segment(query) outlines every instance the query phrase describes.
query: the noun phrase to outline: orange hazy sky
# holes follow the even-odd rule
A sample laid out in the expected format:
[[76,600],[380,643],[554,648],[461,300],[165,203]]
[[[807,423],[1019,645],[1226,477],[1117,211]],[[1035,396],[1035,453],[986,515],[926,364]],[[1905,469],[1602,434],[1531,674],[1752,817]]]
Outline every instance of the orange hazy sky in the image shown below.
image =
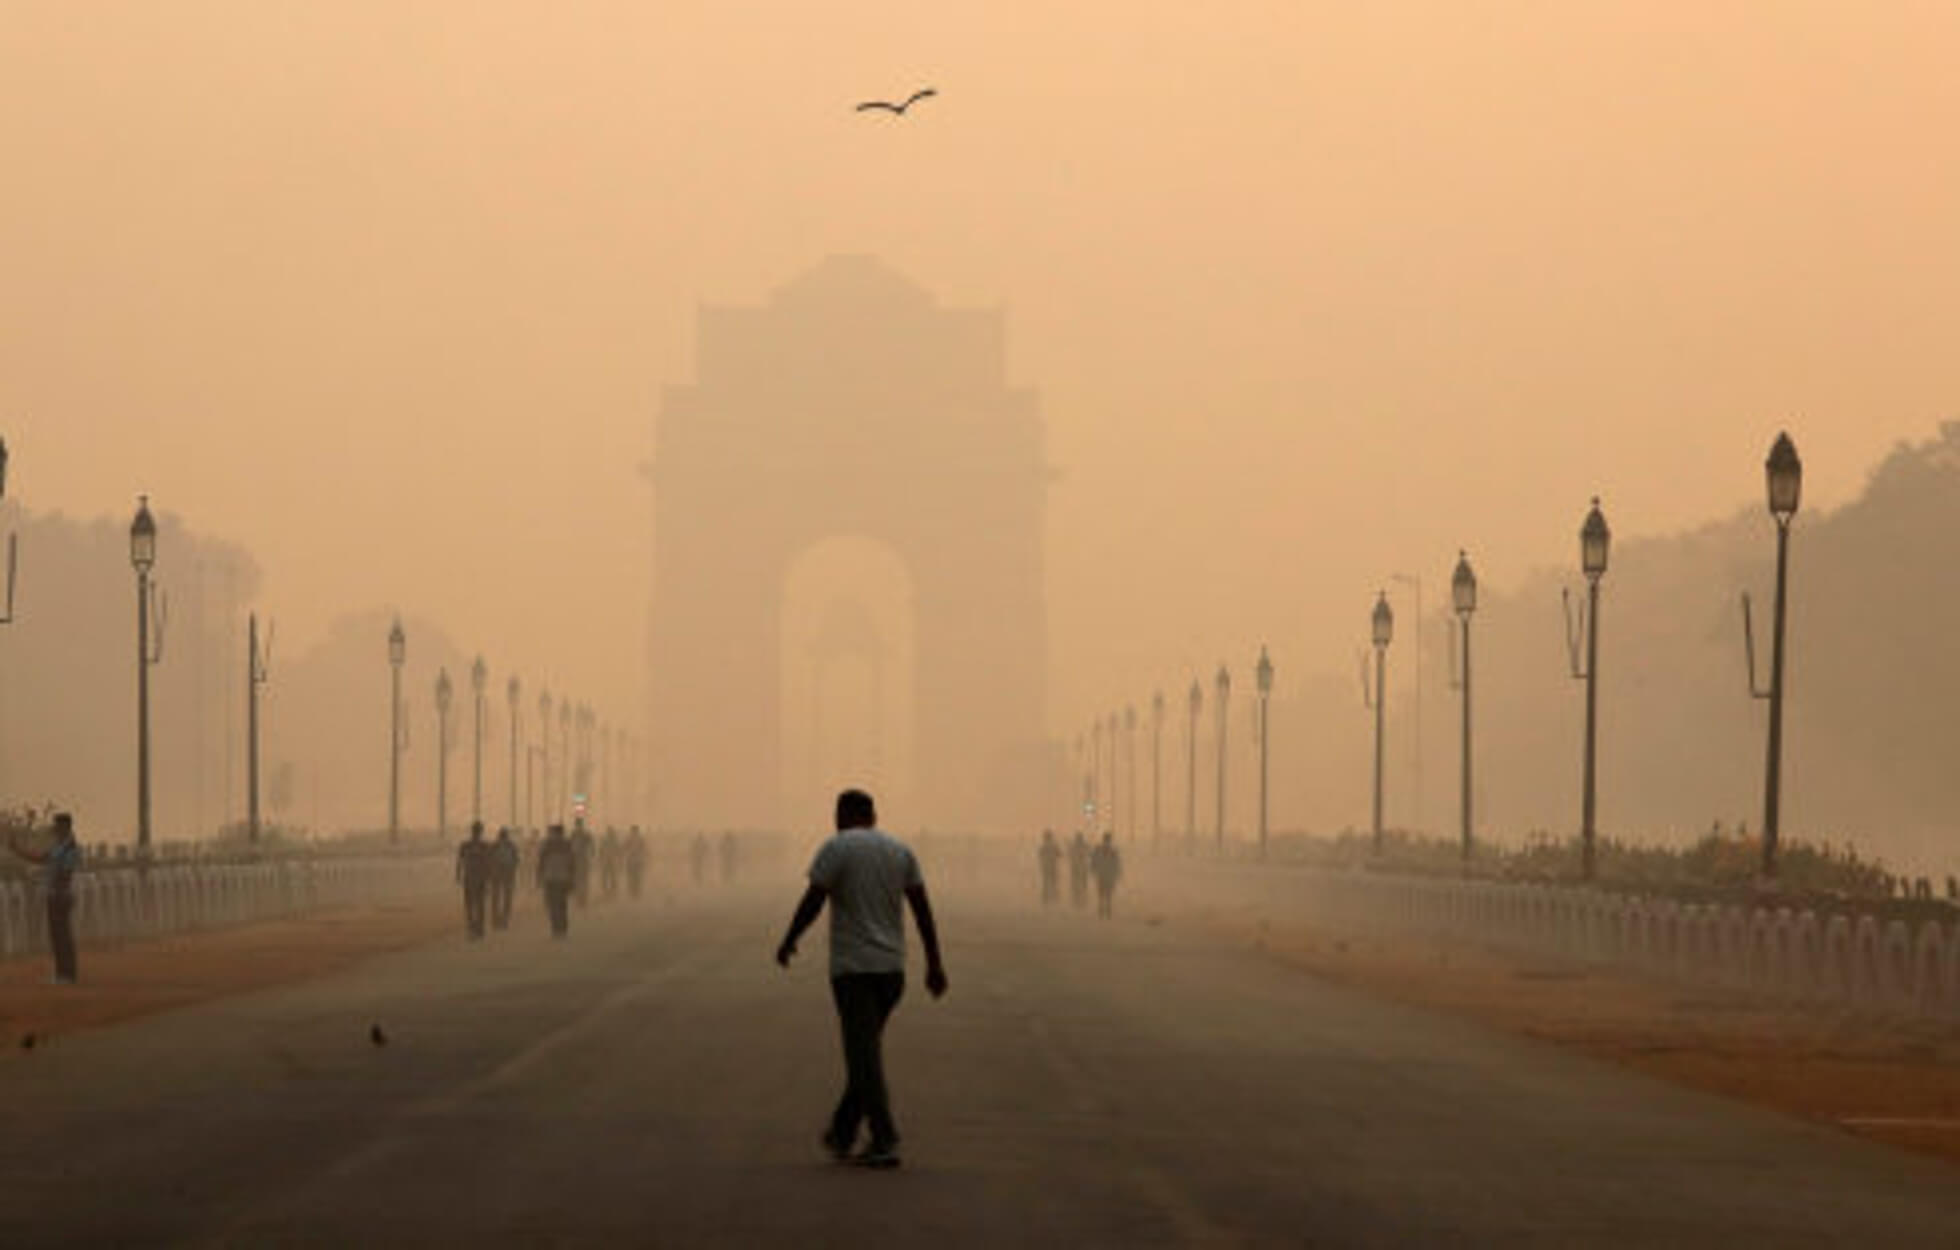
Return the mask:
[[[391,603],[446,621],[460,641],[566,688],[639,689],[651,538],[644,462],[662,385],[689,380],[696,305],[755,302],[830,252],[875,252],[951,303],[1006,307],[1013,381],[1041,390],[1055,465],[1049,568],[1056,726],[1270,639],[1284,677],[1346,664],[1375,590],[1396,569],[1423,573],[1438,593],[1462,544],[1497,585],[1571,554],[1588,495],[1601,493],[1621,534],[1672,530],[1756,501],[1769,437],[1787,422],[1809,462],[1807,503],[1843,501],[1886,447],[1956,413],[1960,318],[1960,4],[1903,2],[1056,3],[77,3],[0,0],[0,429],[14,450],[13,493],[33,509],[125,514],[138,492],[259,554],[283,638],[303,643],[339,611]],[[931,84],[942,93],[903,121],[852,113],[854,101]]]

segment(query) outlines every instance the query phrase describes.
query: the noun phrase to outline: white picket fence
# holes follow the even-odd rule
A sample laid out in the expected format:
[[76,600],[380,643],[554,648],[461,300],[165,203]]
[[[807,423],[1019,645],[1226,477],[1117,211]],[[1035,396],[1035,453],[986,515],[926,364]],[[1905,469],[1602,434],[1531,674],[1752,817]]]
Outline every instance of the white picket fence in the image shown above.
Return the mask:
[[1575,887],[1422,878],[1363,872],[1312,871],[1300,874],[1318,910],[1338,923],[1357,930],[1430,933],[1573,961],[1620,965],[1661,976],[1786,1003],[1898,1017],[1960,1020],[1960,920],[1908,922],[1866,914],[1678,902]]
[[[81,872],[75,879],[77,940],[82,945],[211,929],[299,913],[324,906],[398,900],[428,893],[447,880],[437,859],[347,859],[277,861],[254,864],[160,866],[143,873],[132,869]],[[46,950],[47,936],[43,898],[36,884],[0,881],[0,959]]]

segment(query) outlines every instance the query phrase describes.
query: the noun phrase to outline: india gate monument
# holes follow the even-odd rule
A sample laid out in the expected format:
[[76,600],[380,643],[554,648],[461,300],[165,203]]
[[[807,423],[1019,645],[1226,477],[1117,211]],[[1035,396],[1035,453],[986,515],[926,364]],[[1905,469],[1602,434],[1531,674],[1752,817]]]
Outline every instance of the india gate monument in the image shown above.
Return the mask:
[[699,314],[695,379],[663,390],[651,464],[654,525],[648,697],[650,800],[662,828],[823,827],[830,793],[849,784],[883,790],[894,828],[973,829],[1035,819],[1046,797],[1044,544],[1048,469],[1036,394],[1006,385],[1004,313],[996,309],[942,308],[928,292],[872,257],[836,256],[792,280],[761,307],[703,307]]

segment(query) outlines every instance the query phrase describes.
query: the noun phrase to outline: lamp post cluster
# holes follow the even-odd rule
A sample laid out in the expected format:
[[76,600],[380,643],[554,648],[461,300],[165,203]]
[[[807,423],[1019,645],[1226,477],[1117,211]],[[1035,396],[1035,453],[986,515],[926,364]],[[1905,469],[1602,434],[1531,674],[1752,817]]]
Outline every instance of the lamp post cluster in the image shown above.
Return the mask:
[[[1801,500],[1802,462],[1788,433],[1779,433],[1764,464],[1768,509],[1776,528],[1776,580],[1767,685],[1758,685],[1750,597],[1742,598],[1750,695],[1768,703],[1760,873],[1768,880],[1776,877],[1781,825],[1781,776],[1787,639],[1789,546],[1791,526]],[[1612,534],[1599,499],[1595,496],[1579,530],[1579,564],[1586,588],[1576,606],[1569,591],[1564,597],[1568,662],[1572,676],[1585,687],[1579,844],[1581,876],[1590,881],[1598,874],[1597,822],[1600,623],[1602,584],[1610,562]],[[1475,810],[1472,620],[1479,607],[1479,583],[1467,553],[1461,550],[1450,580],[1450,607],[1457,620],[1451,634],[1451,688],[1460,699],[1459,831],[1461,859],[1466,872],[1474,854]],[[1395,615],[1385,590],[1378,592],[1368,617],[1373,657],[1360,656],[1363,705],[1373,714],[1372,841],[1377,856],[1385,850],[1386,674],[1388,651],[1394,639]],[[1271,660],[1263,645],[1254,670],[1258,700],[1254,720],[1258,758],[1258,856],[1268,853]],[[1213,701],[1217,771],[1214,843],[1223,851],[1228,792],[1227,711],[1231,684],[1229,670],[1222,664],[1215,675]],[[1194,676],[1187,695],[1184,839],[1188,850],[1197,844],[1198,724],[1205,705],[1204,683]],[[1165,699],[1161,689],[1151,698],[1153,843],[1161,834],[1161,757]],[[1097,772],[1085,776],[1085,804],[1093,813]],[[1415,575],[1397,574],[1394,580],[1415,587],[1419,623],[1421,582]],[[1099,753],[1102,725],[1099,720],[1089,736]],[[1134,709],[1123,717],[1124,726],[1134,730]],[[1116,718],[1110,718],[1113,760]]]
[[[1076,756],[1082,768],[1083,816],[1093,826],[1100,814],[1104,830],[1117,832],[1119,811],[1113,801],[1117,783],[1124,783],[1128,839],[1134,844],[1140,836],[1141,805],[1138,799],[1137,731],[1144,722],[1133,702],[1120,712],[1093,719],[1088,729],[1076,737]],[[1216,773],[1212,817],[1214,849],[1224,851],[1230,784],[1228,721],[1232,680],[1229,667],[1221,662],[1212,679],[1213,742]],[[1258,852],[1264,857],[1269,831],[1268,743],[1269,707],[1274,668],[1263,644],[1254,669],[1258,701],[1254,709],[1255,746],[1258,752]],[[1187,695],[1184,844],[1187,853],[1196,848],[1198,835],[1199,729],[1206,702],[1204,682],[1194,675]],[[1163,747],[1168,701],[1162,688],[1152,692],[1147,703],[1150,738],[1150,840],[1153,850],[1161,847],[1163,836]],[[1105,737],[1109,743],[1107,778],[1103,766]],[[1101,801],[1106,787],[1112,801]]]
[[[629,760],[638,740],[633,735],[602,721],[592,706],[554,695],[548,687],[537,694],[536,745],[526,745],[522,681],[512,674],[505,685],[509,719],[507,808],[509,824],[519,828],[584,816],[600,796],[594,790],[595,781],[602,789],[609,813],[630,817],[630,784],[621,787],[622,762]],[[401,761],[410,744],[402,697],[402,675],[407,656],[407,635],[398,617],[389,629],[387,651],[391,677],[388,832],[391,842],[399,839],[401,824]],[[486,819],[484,780],[486,739],[489,735],[491,669],[481,654],[470,665],[472,772],[471,820]],[[455,747],[452,731],[456,686],[446,666],[439,669],[433,687],[437,726],[436,827],[439,834],[448,833],[448,759]]]

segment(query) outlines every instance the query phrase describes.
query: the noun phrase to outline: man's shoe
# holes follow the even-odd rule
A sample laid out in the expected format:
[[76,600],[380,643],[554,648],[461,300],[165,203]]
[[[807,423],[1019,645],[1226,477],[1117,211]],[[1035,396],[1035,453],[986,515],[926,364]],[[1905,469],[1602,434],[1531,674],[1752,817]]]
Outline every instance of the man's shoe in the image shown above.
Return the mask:
[[883,1146],[873,1143],[852,1160],[856,1165],[867,1168],[883,1170],[895,1169],[900,1166],[901,1160],[895,1146]]
[[852,1143],[848,1140],[837,1137],[830,1130],[826,1130],[821,1137],[821,1145],[837,1162],[847,1162],[851,1160]]

